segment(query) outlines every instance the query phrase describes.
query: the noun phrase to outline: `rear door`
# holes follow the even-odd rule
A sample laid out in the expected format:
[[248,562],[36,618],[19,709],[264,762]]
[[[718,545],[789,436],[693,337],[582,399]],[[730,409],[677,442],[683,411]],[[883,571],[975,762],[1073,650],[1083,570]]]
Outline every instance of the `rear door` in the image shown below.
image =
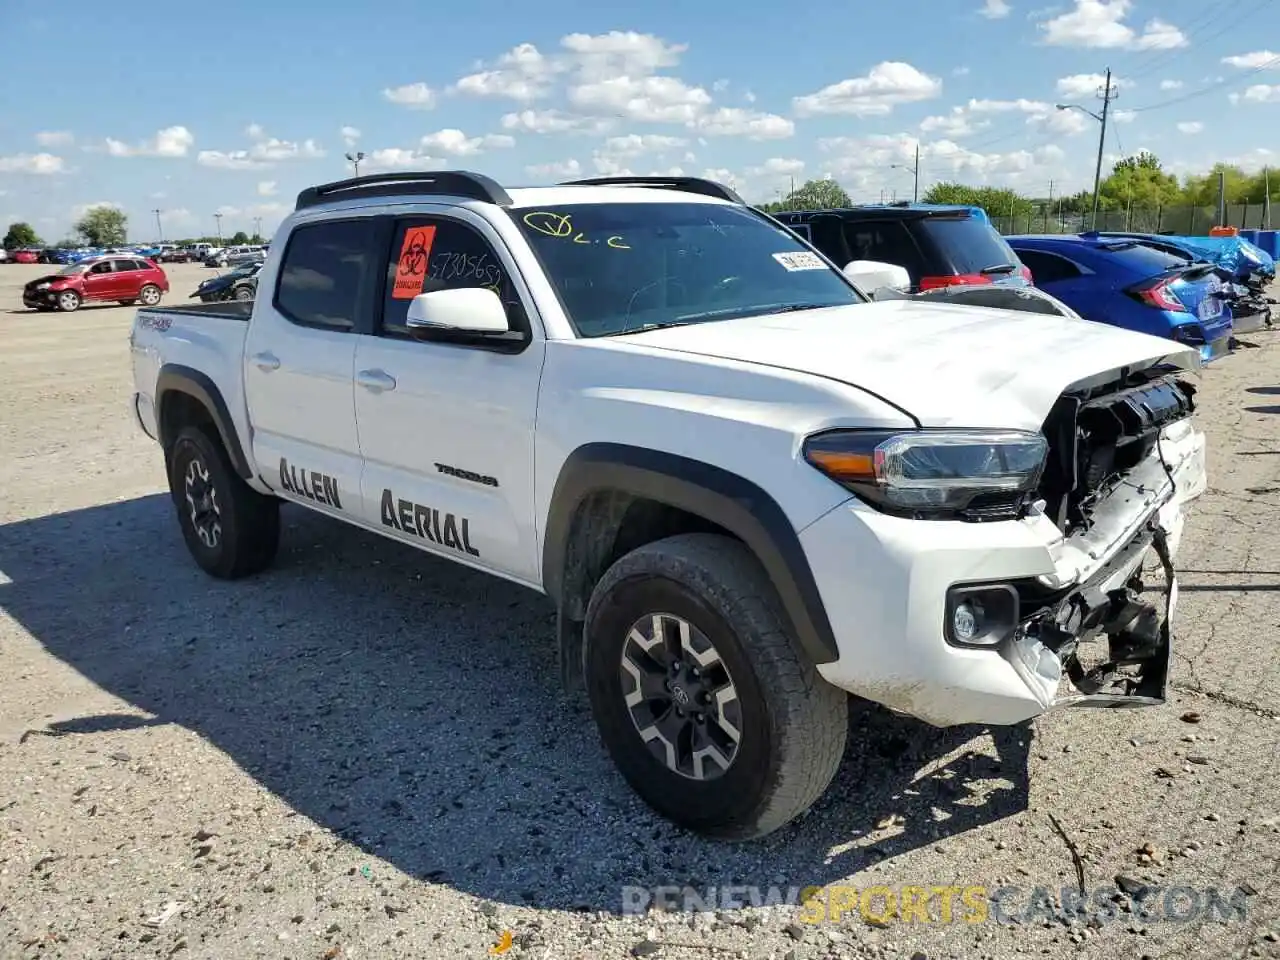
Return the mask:
[[302,222],[290,231],[281,260],[263,274],[264,288],[255,308],[245,346],[244,387],[252,426],[252,450],[264,479],[281,497],[357,521],[363,516],[360,500],[361,461],[355,421],[353,368],[357,328],[368,324],[376,282],[374,263],[374,222],[370,217]]

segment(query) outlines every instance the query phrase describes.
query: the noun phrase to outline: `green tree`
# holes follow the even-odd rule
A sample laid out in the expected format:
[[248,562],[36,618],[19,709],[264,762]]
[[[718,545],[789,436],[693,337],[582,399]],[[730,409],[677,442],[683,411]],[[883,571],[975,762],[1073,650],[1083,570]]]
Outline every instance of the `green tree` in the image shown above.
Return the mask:
[[939,182],[926,191],[922,199],[924,203],[962,205],[979,207],[992,217],[1028,216],[1036,209],[1031,200],[1010,189],[986,186],[975,187],[953,182]]
[[1144,151],[1136,155],[1124,158],[1115,164],[1111,173],[1099,186],[1100,208],[1122,210],[1133,208],[1153,208],[1175,204],[1181,199],[1182,192],[1176,176],[1165,172],[1158,158],[1154,154]]
[[127,215],[118,208],[110,206],[97,206],[87,211],[75,225],[75,229],[89,246],[106,247],[124,244],[127,239]]
[[74,249],[79,246],[78,241],[70,237],[65,237],[56,244],[56,249]]
[[42,242],[30,224],[23,222],[14,222],[9,227],[3,239],[3,248],[10,249],[39,246]]
[[769,212],[780,210],[804,210],[845,208],[853,205],[848,193],[833,179],[814,179],[806,182],[794,191],[790,193],[779,203],[766,204],[761,208]]
[[238,231],[232,235],[227,242],[231,245],[245,245],[250,242],[247,234],[243,231]]
[[1226,200],[1227,204],[1239,204],[1248,202],[1252,179],[1236,166],[1220,163],[1215,165],[1209,173],[1199,177],[1193,176],[1187,178],[1183,190],[1183,203],[1195,206],[1216,206],[1218,199],[1220,173],[1225,174]]

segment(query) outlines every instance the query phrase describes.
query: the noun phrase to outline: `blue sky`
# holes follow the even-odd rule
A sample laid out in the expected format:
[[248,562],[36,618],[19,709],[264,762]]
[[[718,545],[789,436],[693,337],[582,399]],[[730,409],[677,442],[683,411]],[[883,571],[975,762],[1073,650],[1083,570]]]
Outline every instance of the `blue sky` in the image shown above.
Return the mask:
[[895,0],[838,0],[804,7],[753,0],[666,0],[590,5],[565,1],[429,4],[409,2],[369,8],[326,0],[226,0],[131,7],[127,17],[72,0],[53,11],[9,0],[0,14],[0,53],[7,79],[0,91],[0,226],[25,218],[48,240],[60,239],[86,205],[111,202],[129,213],[131,238],[153,239],[158,207],[167,237],[214,232],[217,211],[224,231],[274,229],[300,188],[349,174],[344,152],[364,151],[361,170],[453,167],[478,170],[513,185],[613,172],[707,174],[733,183],[750,201],[768,200],[808,177],[832,175],[859,201],[909,197],[914,149],[920,143],[922,187],[942,179],[1012,186],[1034,195],[1077,191],[1090,184],[1099,125],[1081,112],[1054,110],[1064,100],[1099,110],[1095,92],[1107,67],[1119,78],[1108,156],[1150,148],[1175,172],[1197,171],[1219,160],[1280,168],[1280,3],[1275,0],[1059,0]]

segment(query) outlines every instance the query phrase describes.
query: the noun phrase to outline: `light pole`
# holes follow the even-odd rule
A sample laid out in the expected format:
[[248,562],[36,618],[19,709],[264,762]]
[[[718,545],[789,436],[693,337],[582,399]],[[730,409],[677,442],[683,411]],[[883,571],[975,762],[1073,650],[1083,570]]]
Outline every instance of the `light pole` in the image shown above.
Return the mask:
[[357,178],[359,175],[359,164],[366,157],[365,153],[363,151],[354,153],[349,152],[345,154],[346,159],[354,165],[354,174]]
[[918,202],[919,198],[919,182],[920,150],[919,143],[917,143],[915,149],[915,158],[914,165],[902,164],[891,164],[891,169],[905,169],[910,171],[914,176],[913,202]]
[[159,241],[163,242],[164,239],[163,230],[161,219],[162,210],[157,208],[152,211],[155,215],[156,219]]
[[223,214],[219,213],[215,213],[214,217],[217,224],[217,233],[219,245],[222,245],[222,239],[221,222]]
[[260,240],[262,239],[261,228],[261,217],[254,217],[255,227],[255,236]]
[[1105,142],[1109,105],[1119,94],[1112,89],[1111,72],[1108,67],[1105,76],[1105,85],[1100,94],[1103,104],[1102,111],[1100,115],[1077,104],[1056,104],[1056,108],[1061,111],[1075,109],[1084,113],[1100,123],[1100,131],[1095,173],[1091,222],[1091,228],[1096,230],[1099,205],[1099,196],[1102,162]]

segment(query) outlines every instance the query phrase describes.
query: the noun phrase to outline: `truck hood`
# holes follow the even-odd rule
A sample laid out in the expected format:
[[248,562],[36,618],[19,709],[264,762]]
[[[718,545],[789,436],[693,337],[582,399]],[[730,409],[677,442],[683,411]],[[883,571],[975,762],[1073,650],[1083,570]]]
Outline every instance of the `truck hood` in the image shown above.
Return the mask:
[[1200,366],[1198,353],[1173,341],[1077,319],[999,309],[895,300],[689,325],[625,336],[620,340],[643,346],[771,366],[837,380],[871,393],[914,417],[923,426],[991,427],[1039,430],[1059,395],[1070,386],[1110,375],[1125,367],[1140,368],[1162,361],[1188,369]]

